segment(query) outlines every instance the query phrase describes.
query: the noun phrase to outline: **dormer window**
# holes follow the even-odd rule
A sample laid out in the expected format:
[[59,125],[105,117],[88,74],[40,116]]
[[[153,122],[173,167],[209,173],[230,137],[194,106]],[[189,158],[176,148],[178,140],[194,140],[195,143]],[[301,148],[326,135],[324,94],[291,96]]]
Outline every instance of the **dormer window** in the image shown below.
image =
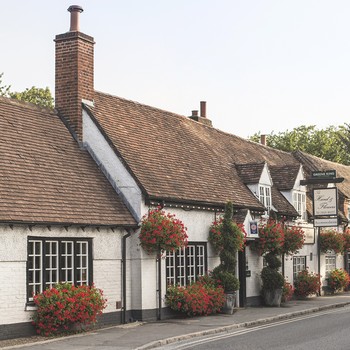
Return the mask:
[[305,221],[307,220],[306,209],[306,195],[304,192],[298,191],[293,191],[293,205],[296,210],[299,214],[300,220],[301,218],[304,222]]
[[271,199],[271,187],[269,186],[263,185],[259,185],[259,200],[267,209],[268,214],[270,212],[272,200]]

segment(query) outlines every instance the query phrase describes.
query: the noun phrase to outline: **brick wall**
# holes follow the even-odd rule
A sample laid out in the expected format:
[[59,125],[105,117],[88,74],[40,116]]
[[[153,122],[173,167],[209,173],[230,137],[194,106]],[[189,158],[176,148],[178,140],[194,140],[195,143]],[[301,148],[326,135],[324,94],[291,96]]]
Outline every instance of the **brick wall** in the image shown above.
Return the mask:
[[82,135],[82,99],[93,101],[94,93],[94,38],[79,32],[68,32],[56,36],[55,80],[55,106],[61,116],[65,118],[80,140]]

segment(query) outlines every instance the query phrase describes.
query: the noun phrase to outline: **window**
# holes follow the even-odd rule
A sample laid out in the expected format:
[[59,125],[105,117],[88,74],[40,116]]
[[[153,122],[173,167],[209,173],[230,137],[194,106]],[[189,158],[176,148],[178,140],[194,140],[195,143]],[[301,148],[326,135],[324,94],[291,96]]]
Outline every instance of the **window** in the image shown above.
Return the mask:
[[77,285],[82,285],[91,284],[92,280],[92,239],[86,239],[62,238],[58,239],[52,238],[28,237],[27,279],[28,283],[27,290],[27,295],[28,301],[33,301],[33,295],[41,292],[47,288],[52,288],[57,282],[68,282]]
[[306,210],[306,194],[302,192],[296,191],[294,191],[293,194],[293,205],[296,210],[299,214],[301,219],[305,221],[307,221]]
[[271,190],[270,186],[259,185],[259,201],[267,208],[267,212],[269,213],[271,208]]
[[306,256],[297,256],[293,257],[293,278],[295,279],[300,271],[302,271],[306,269]]
[[166,279],[167,285],[173,285],[178,284],[182,286],[185,286],[190,283],[196,281],[197,277],[204,275],[207,271],[207,243],[189,243],[187,247],[178,250],[174,252],[166,252]]
[[325,256],[325,272],[327,278],[329,274],[329,273],[336,268],[336,256],[334,255],[327,255],[329,256]]

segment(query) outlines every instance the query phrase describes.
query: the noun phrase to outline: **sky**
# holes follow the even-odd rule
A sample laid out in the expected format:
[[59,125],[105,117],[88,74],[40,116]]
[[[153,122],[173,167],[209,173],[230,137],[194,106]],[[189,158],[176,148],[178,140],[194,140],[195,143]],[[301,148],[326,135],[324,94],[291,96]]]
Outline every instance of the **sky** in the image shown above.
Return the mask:
[[11,91],[22,91],[33,86],[44,88],[48,86],[54,96],[54,39],[56,35],[69,31],[70,21],[69,6],[73,4],[82,6],[84,11],[80,16],[80,31],[95,38],[95,89],[100,91],[187,116],[200,107],[200,101],[207,101],[207,115],[214,127],[245,138],[257,133],[266,134],[283,132],[304,125],[315,125],[320,129],[333,125],[338,126],[350,121],[350,0],[344,0],[108,0],[78,0],[74,2],[62,0],[0,0],[0,73],[4,73],[2,83],[11,86]]

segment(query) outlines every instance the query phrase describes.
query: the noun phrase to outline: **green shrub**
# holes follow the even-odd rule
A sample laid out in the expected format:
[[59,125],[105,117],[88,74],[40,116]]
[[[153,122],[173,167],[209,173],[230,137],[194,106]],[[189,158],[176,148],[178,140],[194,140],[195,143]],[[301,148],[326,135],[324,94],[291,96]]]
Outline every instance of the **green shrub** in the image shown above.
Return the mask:
[[284,282],[284,278],[282,274],[277,270],[269,267],[267,266],[262,269],[261,275],[263,286],[263,291],[266,290],[272,290],[279,289],[283,288]]

